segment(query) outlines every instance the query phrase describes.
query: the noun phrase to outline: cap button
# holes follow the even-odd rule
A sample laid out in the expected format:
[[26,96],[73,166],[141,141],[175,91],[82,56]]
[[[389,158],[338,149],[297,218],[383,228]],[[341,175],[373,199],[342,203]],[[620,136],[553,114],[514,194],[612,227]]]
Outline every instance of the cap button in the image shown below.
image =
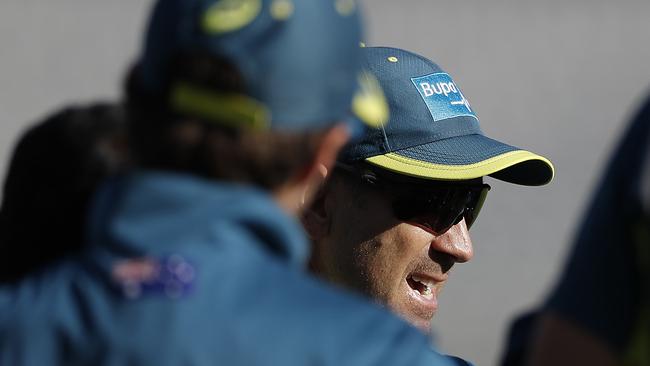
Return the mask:
[[275,0],[271,5],[270,12],[272,17],[277,20],[282,21],[289,19],[292,15],[294,11],[294,6],[292,0]]
[[336,0],[335,3],[335,8],[339,15],[344,16],[348,16],[354,13],[356,9],[356,1],[354,0]]

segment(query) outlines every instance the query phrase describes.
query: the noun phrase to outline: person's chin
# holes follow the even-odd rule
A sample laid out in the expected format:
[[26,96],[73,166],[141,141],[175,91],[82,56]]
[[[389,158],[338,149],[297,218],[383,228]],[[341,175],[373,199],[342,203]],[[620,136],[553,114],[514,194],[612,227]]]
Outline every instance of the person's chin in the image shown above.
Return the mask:
[[419,319],[411,319],[413,320],[406,319],[406,321],[425,335],[428,336],[430,335],[432,331],[431,326],[431,320]]

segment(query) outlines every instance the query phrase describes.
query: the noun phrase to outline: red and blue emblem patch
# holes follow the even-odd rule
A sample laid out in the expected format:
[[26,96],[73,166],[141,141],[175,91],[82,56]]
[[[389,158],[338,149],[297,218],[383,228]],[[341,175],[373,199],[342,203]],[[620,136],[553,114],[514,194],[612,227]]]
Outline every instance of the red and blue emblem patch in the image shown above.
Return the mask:
[[177,254],[160,258],[148,257],[135,258],[120,260],[113,265],[111,276],[115,284],[119,286],[124,296],[130,299],[136,299],[145,296],[155,295],[162,296],[172,299],[178,299],[187,295],[192,291],[196,275],[195,267],[183,257]]

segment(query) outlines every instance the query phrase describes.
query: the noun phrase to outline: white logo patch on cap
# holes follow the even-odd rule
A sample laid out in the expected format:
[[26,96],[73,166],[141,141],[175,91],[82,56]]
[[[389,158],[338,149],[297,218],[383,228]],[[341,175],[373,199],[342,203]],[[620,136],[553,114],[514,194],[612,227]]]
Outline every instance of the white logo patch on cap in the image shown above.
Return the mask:
[[435,73],[420,77],[410,78],[424,100],[434,120],[437,121],[460,116],[468,116],[477,118],[466,98],[447,73]]

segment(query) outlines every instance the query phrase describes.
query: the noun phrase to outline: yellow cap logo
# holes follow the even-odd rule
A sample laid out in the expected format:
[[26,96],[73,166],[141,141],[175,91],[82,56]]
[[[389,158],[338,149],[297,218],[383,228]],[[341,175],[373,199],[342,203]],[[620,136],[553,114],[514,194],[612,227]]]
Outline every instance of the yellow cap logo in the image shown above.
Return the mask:
[[387,123],[389,118],[389,108],[384,94],[379,82],[371,73],[364,71],[359,75],[358,80],[360,87],[358,91],[353,98],[352,107],[354,114],[362,120],[366,124],[372,127],[380,127]]
[[204,29],[207,33],[216,34],[231,32],[240,29],[249,24],[258,16],[262,8],[261,0],[220,0],[213,4],[204,14],[202,24]]

